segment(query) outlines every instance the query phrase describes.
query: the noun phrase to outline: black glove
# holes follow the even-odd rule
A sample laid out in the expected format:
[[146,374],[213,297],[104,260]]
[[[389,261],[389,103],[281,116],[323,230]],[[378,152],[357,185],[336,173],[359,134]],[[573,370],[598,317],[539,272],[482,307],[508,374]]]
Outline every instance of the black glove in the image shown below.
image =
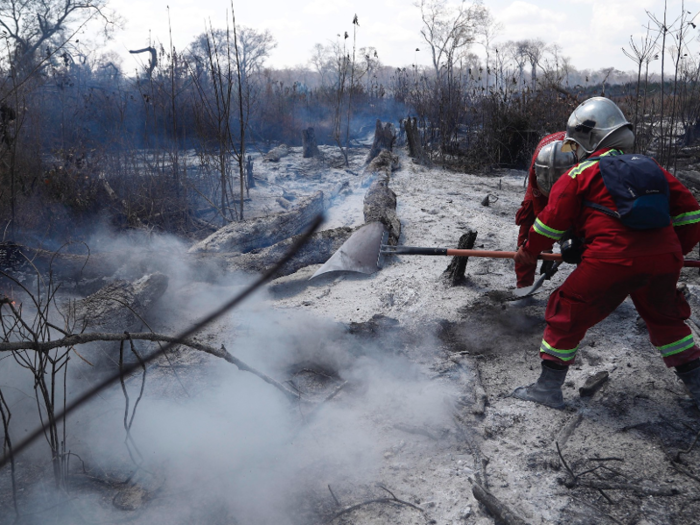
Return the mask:
[[570,264],[580,264],[582,259],[582,255],[584,248],[584,243],[582,239],[577,237],[572,237],[560,243],[562,257],[563,261]]
[[[540,269],[540,275],[542,275],[550,273],[552,268],[554,264],[554,261],[548,260],[543,260]],[[551,279],[551,274],[550,276],[546,279]]]

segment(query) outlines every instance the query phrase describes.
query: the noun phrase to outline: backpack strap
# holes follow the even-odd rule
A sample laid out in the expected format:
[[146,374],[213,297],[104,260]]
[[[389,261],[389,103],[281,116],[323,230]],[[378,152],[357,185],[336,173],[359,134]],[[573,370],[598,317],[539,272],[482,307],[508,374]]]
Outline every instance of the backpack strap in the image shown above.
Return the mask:
[[[590,201],[584,199],[583,204],[586,206],[590,207],[607,215],[614,218],[619,219],[621,218],[620,214],[603,205]],[[620,150],[613,149],[600,156],[585,159],[585,162],[593,161],[594,162],[599,162],[601,158],[606,157],[622,155],[624,153]]]
[[614,218],[618,219],[622,218],[618,212],[614,211],[607,207],[597,203],[588,200],[584,200],[583,203],[584,205],[594,209]]

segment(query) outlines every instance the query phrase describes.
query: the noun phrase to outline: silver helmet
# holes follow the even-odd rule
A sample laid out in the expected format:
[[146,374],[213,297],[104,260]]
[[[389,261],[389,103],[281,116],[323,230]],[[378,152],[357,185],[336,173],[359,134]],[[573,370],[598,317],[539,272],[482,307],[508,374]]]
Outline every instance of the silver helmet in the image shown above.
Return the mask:
[[557,180],[572,167],[577,164],[577,159],[574,152],[562,152],[563,141],[557,140],[543,146],[540,150],[535,160],[535,170],[538,188],[546,197]]
[[585,101],[574,110],[568,119],[566,131],[564,151],[577,151],[579,158],[583,158],[595,151],[604,139],[617,130],[626,126],[632,129],[632,124],[628,122],[621,110],[612,100],[602,97],[594,97]]

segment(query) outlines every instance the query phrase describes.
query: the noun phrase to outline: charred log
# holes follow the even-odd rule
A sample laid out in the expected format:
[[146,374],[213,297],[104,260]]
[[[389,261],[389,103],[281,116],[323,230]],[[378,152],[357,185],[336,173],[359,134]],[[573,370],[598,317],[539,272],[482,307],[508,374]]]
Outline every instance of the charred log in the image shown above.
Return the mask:
[[320,151],[318,147],[314,128],[310,126],[309,128],[302,130],[302,140],[303,158],[312,158],[320,155]]
[[288,147],[286,144],[282,144],[270,150],[265,156],[264,159],[265,162],[279,162],[281,158],[288,156],[290,152]]
[[[212,262],[218,268],[214,271],[223,272],[241,271],[249,273],[259,273],[267,271],[279,261],[281,254],[286,254],[299,237],[295,236],[284,240],[274,245],[255,252],[240,255],[224,254],[199,254],[194,256],[200,261],[207,263]],[[278,272],[277,277],[291,274],[306,266],[323,263],[333,255],[352,234],[352,228],[342,227],[315,233],[308,241]]]
[[396,213],[396,195],[389,187],[389,181],[386,179],[377,179],[370,187],[365,195],[363,203],[363,210],[365,223],[374,222],[378,221],[384,224],[388,232],[388,244],[394,245],[398,244],[398,240],[401,232],[401,224]]
[[143,277],[134,282],[118,281],[111,283],[84,299],[70,303],[66,307],[74,317],[79,326],[89,328],[97,327],[118,330],[127,329],[139,321],[139,317],[145,315],[148,310],[165,292],[168,286],[168,277],[161,273],[154,273]]
[[382,150],[392,151],[397,138],[395,127],[390,123],[382,124],[381,120],[377,119],[376,124],[373,144],[366,160],[366,163],[370,163]]
[[527,525],[525,521],[514,513],[504,504],[497,498],[478,483],[474,482],[472,485],[472,493],[477,500],[482,503],[495,518],[505,525]]
[[190,248],[189,253],[210,252],[229,252],[246,253],[256,249],[271,246],[300,233],[307,229],[317,216],[323,212],[323,193],[319,191],[310,196],[300,200],[298,204],[294,209],[265,217],[253,219],[248,221],[231,223]]

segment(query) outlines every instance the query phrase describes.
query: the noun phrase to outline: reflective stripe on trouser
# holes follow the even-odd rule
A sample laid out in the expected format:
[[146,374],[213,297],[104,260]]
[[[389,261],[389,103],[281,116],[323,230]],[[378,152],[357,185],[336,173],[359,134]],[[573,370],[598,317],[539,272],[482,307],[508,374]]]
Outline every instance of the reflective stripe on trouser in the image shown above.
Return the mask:
[[545,353],[566,362],[573,360],[575,357],[578,346],[572,349],[561,349],[555,348],[548,343],[543,339],[541,343],[540,350],[541,353]]
[[677,341],[661,346],[655,346],[660,352],[663,358],[669,357],[680,353],[693,347],[694,346],[694,342],[692,334]]
[[565,353],[567,349],[576,349],[588,330],[608,316],[629,296],[647,325],[651,342],[660,352],[667,366],[677,366],[700,356],[700,349],[693,344],[690,328],[683,322],[691,315],[687,301],[675,287],[683,264],[681,253],[667,253],[627,259],[613,260],[585,258],[558,289],[551,296],[547,306],[545,317],[547,325],[543,339],[554,351],[540,351],[541,358],[557,361],[563,364],[572,364],[576,352]]

